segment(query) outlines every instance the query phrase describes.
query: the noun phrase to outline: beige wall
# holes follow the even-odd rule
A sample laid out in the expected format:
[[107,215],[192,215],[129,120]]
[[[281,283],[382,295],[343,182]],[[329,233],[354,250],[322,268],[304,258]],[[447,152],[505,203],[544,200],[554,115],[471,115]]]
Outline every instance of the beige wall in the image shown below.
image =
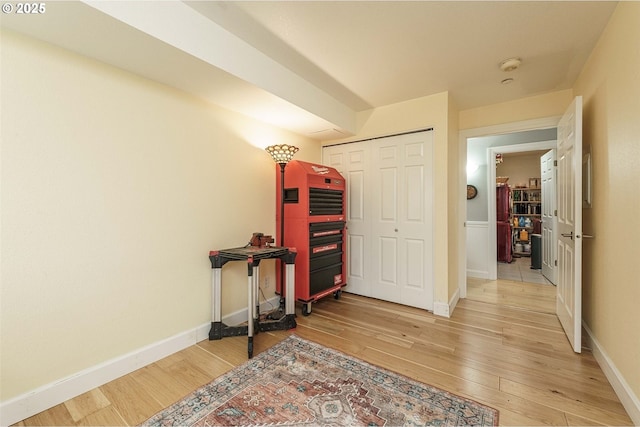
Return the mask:
[[460,111],[459,118],[459,128],[462,130],[480,128],[509,123],[553,117],[560,117],[564,112],[573,99],[573,91],[570,89],[519,99],[514,101],[491,105]]
[[[448,175],[447,190],[448,198],[447,202],[448,228],[448,237],[449,247],[448,256],[449,260],[448,267],[448,289],[447,302],[454,302],[450,300],[457,294],[460,285],[459,264],[459,249],[461,245],[459,233],[460,227],[465,220],[462,215],[459,208],[460,196],[460,191],[463,185],[460,181],[461,176],[460,171],[461,164],[459,160],[460,155],[459,150],[459,114],[456,104],[450,95],[448,101]],[[464,169],[466,178],[466,166]]]
[[640,298],[639,225],[640,203],[637,196],[640,180],[640,2],[620,2],[574,88],[576,95],[582,95],[584,104],[583,137],[585,147],[591,150],[593,166],[593,208],[584,210],[584,232],[595,235],[595,239],[583,241],[583,319],[633,391],[640,398],[640,313],[639,306]]
[[503,163],[496,165],[496,176],[509,177],[508,183],[512,188],[529,186],[529,178],[541,178],[541,173],[540,158],[546,151],[543,150],[521,155],[507,155],[504,159]]
[[[209,250],[245,245],[254,231],[275,234],[275,164],[261,147],[282,141],[302,147],[296,158],[319,162],[321,149],[317,143],[211,105],[176,90],[58,48],[3,31],[2,35],[1,196],[1,397],[3,401],[176,334],[190,330],[210,321],[210,276]],[[246,266],[234,262],[223,269],[223,316],[246,306]],[[273,296],[273,284],[265,294]]]
[[[407,131],[430,128],[434,128],[434,154],[435,158],[434,181],[435,185],[434,204],[439,207],[447,206],[449,199],[449,195],[447,191],[449,162],[449,142],[454,140],[457,145],[457,135],[451,136],[448,120],[450,99],[448,92],[444,92],[435,95],[419,98],[366,111],[358,114],[358,132],[355,136],[345,139],[326,142],[331,143],[360,140],[368,138],[389,135]],[[434,239],[434,281],[435,285],[434,296],[434,303],[447,303],[449,299],[449,268],[457,268],[457,257],[453,259],[449,258],[448,209],[437,208],[434,213],[435,228]],[[451,262],[455,267],[448,266]]]

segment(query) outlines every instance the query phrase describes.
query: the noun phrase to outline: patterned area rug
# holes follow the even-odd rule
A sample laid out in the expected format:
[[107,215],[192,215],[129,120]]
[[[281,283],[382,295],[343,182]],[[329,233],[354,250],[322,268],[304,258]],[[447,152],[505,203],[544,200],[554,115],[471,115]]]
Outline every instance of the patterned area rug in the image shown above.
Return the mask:
[[144,425],[155,426],[247,426],[266,425],[289,426],[381,426],[420,425],[459,426],[466,425],[483,426],[498,425],[498,411],[494,409],[369,364],[334,350],[292,335],[283,341],[196,391],[179,402],[150,418]]

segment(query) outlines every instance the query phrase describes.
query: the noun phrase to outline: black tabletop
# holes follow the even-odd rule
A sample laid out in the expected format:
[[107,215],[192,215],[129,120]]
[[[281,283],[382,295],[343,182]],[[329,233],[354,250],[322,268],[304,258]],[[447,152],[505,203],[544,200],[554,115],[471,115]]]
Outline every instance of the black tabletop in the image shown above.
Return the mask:
[[289,249],[285,247],[264,247],[248,246],[246,247],[233,248],[216,251],[212,251],[212,255],[216,252],[221,256],[230,259],[242,260],[251,257],[254,259],[261,259],[276,258],[288,253]]

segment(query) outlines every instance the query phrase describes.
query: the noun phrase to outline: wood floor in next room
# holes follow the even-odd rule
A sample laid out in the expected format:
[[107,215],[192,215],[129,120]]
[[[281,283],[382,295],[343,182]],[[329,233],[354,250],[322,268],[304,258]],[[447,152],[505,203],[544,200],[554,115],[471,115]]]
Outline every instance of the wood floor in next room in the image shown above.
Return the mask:
[[[460,301],[451,318],[442,318],[425,311],[344,293],[341,299],[326,298],[313,305],[313,313],[306,318],[298,314],[295,333],[299,336],[339,350],[388,369],[493,407],[500,410],[500,425],[633,425],[591,353],[574,354],[554,314],[555,287],[505,280],[469,280],[467,298]],[[18,425],[137,425],[198,387],[246,361],[246,337],[232,337],[216,341],[203,341],[184,350],[23,421]],[[290,331],[260,333],[255,339],[255,353],[263,351],[286,337]]]

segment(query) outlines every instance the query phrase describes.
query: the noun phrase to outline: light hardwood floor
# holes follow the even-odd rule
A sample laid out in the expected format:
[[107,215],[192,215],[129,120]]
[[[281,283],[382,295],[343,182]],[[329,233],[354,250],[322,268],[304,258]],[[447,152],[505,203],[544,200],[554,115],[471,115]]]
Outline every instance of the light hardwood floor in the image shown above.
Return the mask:
[[[372,363],[493,407],[500,410],[500,425],[633,425],[590,351],[573,354],[554,313],[556,289],[552,286],[502,280],[490,281],[469,279],[468,299],[461,300],[450,319],[435,316],[425,311],[344,293],[340,299],[326,298],[313,305],[313,313],[307,317],[302,317],[298,306],[297,330],[262,333],[255,338],[255,354],[273,345],[293,332],[302,337],[342,351]],[[215,341],[205,341],[18,423],[25,426],[100,425],[137,425],[198,387],[238,365],[246,361],[246,337],[233,337]]]

